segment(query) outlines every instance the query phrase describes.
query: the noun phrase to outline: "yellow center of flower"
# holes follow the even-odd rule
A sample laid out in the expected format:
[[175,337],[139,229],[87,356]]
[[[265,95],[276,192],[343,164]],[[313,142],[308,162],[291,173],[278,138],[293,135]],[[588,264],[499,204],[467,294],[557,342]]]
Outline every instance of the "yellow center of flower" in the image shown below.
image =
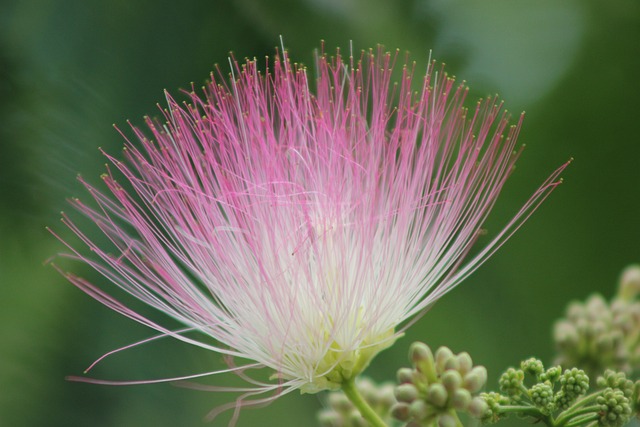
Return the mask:
[[309,379],[309,382],[303,385],[300,389],[301,393],[316,393],[327,389],[332,390],[339,389],[344,382],[354,378],[364,370],[378,353],[392,345],[398,337],[393,335],[395,330],[391,329],[385,333],[363,340],[358,348],[349,350],[342,349],[340,345],[334,340],[324,357],[317,365],[314,377]]

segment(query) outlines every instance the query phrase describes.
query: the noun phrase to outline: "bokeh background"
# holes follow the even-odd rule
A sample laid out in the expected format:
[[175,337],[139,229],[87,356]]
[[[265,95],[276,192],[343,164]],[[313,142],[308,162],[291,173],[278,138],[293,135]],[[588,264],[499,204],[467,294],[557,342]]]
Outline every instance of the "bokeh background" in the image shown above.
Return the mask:
[[[640,120],[638,71],[640,67],[640,3],[636,0],[400,0],[373,0],[105,1],[4,0],[0,5],[0,426],[203,426],[205,414],[233,396],[195,391],[165,384],[130,387],[109,387],[66,382],[65,375],[80,374],[91,361],[109,350],[148,336],[150,331],[103,308],[69,284],[45,262],[63,248],[45,229],[48,224],[65,234],[58,218],[68,196],[87,197],[75,180],[78,173],[97,184],[105,162],[97,147],[118,154],[123,142],[111,124],[141,123],[143,114],[155,114],[165,88],[172,91],[204,83],[216,62],[225,67],[230,50],[237,58],[272,55],[282,35],[293,59],[309,64],[322,38],[329,51],[337,47],[363,49],[381,44],[407,52],[424,68],[428,54],[446,63],[449,72],[470,83],[473,98],[499,93],[513,112],[528,112],[520,141],[528,146],[486,228],[495,233],[551,171],[573,156],[563,184],[513,238],[467,282],[441,300],[395,346],[378,356],[368,373],[377,380],[391,379],[398,367],[406,364],[406,350],[414,339],[466,351],[489,369],[492,388],[501,370],[533,354],[548,361],[554,356],[550,329],[568,301],[595,292],[612,295],[621,268],[640,259]],[[220,356],[166,341],[116,355],[97,368],[93,375],[109,379],[155,378],[211,370],[223,366]],[[242,412],[238,426],[313,426],[323,396],[301,396],[294,392],[266,408]],[[237,383],[234,378],[219,378],[218,384]],[[213,425],[226,425],[229,416],[223,415]]]

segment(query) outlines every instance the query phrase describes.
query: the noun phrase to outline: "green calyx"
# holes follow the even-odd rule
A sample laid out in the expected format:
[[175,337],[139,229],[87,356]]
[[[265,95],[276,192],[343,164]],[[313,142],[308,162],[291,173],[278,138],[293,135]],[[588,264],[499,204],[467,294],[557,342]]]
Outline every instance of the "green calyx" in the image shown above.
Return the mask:
[[358,348],[353,350],[348,350],[341,348],[339,344],[334,341],[326,353],[324,358],[317,364],[316,371],[318,374],[300,388],[300,393],[316,393],[325,390],[339,390],[345,382],[352,381],[360,374],[364,371],[374,357],[381,351],[387,348],[393,344],[397,338],[394,334],[394,330],[390,330],[385,333],[371,338],[362,342]]

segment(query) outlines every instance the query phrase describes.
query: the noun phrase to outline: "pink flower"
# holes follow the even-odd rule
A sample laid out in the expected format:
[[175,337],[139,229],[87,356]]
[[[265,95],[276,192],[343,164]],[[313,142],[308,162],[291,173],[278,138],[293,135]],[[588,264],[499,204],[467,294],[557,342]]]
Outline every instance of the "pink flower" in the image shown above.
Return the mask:
[[[307,69],[290,63],[285,52],[261,73],[255,60],[233,65],[232,81],[214,75],[203,96],[187,92],[188,103],[180,104],[167,94],[168,107],[162,120],[145,119],[152,139],[133,126],[135,138],[126,142],[125,163],[106,155],[124,180],[118,184],[111,169],[102,177],[111,194],[107,195],[82,181],[95,200],[93,208],[74,198],[72,205],[94,223],[104,236],[87,232],[64,214],[63,221],[87,246],[72,245],[66,256],[92,266],[111,283],[98,287],[71,273],[64,273],[71,282],[105,305],[164,334],[247,363],[227,370],[241,372],[248,367],[267,367],[274,373],[273,382],[252,381],[245,397],[272,390],[280,393],[298,389],[305,393],[334,388],[361,372],[379,351],[391,345],[409,322],[478,268],[521,225],[558,184],[563,165],[549,177],[508,224],[469,261],[462,263],[520,154],[515,142],[522,122],[509,126],[509,117],[495,98],[481,101],[470,111],[463,107],[467,90],[431,64],[417,93],[411,67],[404,67],[398,85],[391,80],[395,54],[364,52],[359,62],[324,56],[317,59],[316,91],[311,92]],[[102,289],[114,285],[187,327],[176,332],[137,313]]]

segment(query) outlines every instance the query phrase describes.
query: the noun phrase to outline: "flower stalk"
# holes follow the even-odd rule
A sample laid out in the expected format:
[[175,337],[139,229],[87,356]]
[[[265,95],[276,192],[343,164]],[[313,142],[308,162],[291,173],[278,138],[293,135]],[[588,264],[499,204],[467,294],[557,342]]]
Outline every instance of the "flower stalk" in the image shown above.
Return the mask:
[[387,427],[386,423],[382,419],[378,413],[372,408],[359,392],[355,384],[355,380],[353,378],[343,382],[341,388],[344,393],[360,413],[364,419],[370,423],[371,427]]

